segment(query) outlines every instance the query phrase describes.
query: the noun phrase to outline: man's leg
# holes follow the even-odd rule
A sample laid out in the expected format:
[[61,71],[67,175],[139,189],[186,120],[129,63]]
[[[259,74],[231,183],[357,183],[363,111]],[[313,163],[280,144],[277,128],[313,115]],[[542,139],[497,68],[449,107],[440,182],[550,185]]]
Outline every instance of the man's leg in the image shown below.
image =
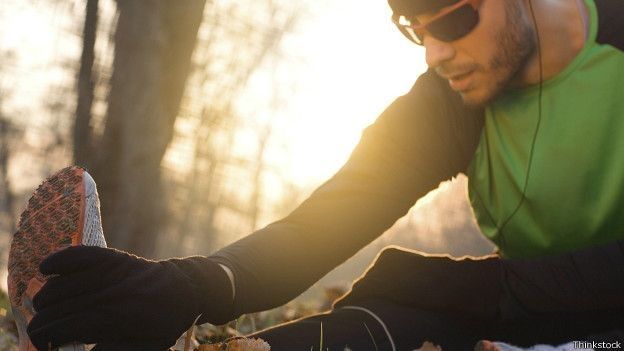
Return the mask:
[[[491,289],[491,293],[483,293],[489,289],[483,285],[492,281],[491,274],[497,275],[496,267],[488,262],[490,272],[482,265],[478,267],[481,280],[467,273],[475,268],[474,262],[464,264],[446,257],[428,257],[392,248],[383,251],[364,277],[356,282],[351,292],[337,302],[331,312],[301,319],[260,332],[253,335],[268,341],[274,351],[285,350],[319,348],[322,323],[323,329],[323,346],[333,350],[343,350],[346,346],[353,350],[411,350],[419,348],[424,341],[431,341],[442,346],[443,350],[471,350],[478,340],[497,336],[488,332],[494,329],[491,320],[483,310],[489,303],[488,296],[499,295],[498,291]],[[461,301],[452,296],[470,296]],[[434,284],[438,281],[446,281],[448,284]]]
[[488,323],[464,316],[430,312],[396,304],[386,300],[368,300],[356,305],[337,308],[330,312],[316,315],[280,325],[254,334],[249,337],[260,337],[269,343],[272,351],[301,350],[318,350],[321,343],[321,327],[323,338],[323,349],[341,351],[347,348],[354,350],[377,350],[381,351],[418,349],[426,341],[431,341],[441,346],[444,351],[461,350],[471,350],[479,339],[496,336],[487,332],[492,328]]
[[[529,348],[539,344],[552,345],[568,344],[573,341],[619,342],[624,344],[624,336],[621,330],[604,331],[601,327],[600,315],[582,315],[535,318],[513,323],[499,323],[475,319],[467,315],[426,311],[399,305],[389,301],[372,300],[364,301],[356,306],[337,308],[328,313],[320,314],[277,326],[257,333],[251,336],[261,338],[269,343],[272,351],[293,350],[319,350],[322,323],[323,349],[343,351],[346,347],[352,350],[417,350],[426,340],[441,346],[443,351],[465,350],[473,350],[479,340],[498,340],[523,348]],[[591,329],[600,330],[589,335],[585,333],[588,325],[596,324]]]
[[[564,255],[531,260],[506,260],[491,256],[480,258],[453,259],[442,255],[429,255],[393,248],[383,250],[364,276],[355,283],[352,290],[337,302],[334,306],[358,305],[372,299],[393,301],[407,309],[414,309],[438,316],[446,315],[450,318],[473,319],[490,328],[482,334],[528,347],[539,343],[558,344],[580,337],[624,326],[623,294],[619,294],[624,276],[619,273],[622,267],[617,264],[622,257],[619,243],[613,243]],[[610,266],[611,280],[605,276]],[[589,279],[593,284],[588,288],[584,285]]]
[[[492,256],[479,259],[466,259],[458,260],[438,255],[424,255],[394,248],[383,250],[376,261],[362,278],[355,283],[353,289],[336,303],[333,312],[307,318],[256,334],[275,346],[274,350],[288,349],[288,345],[296,345],[308,349],[320,342],[320,324],[323,323],[325,345],[332,345],[331,350],[353,344],[353,349],[368,349],[372,342],[366,327],[371,331],[379,350],[404,349],[417,348],[426,340],[441,345],[444,350],[462,350],[471,349],[479,339],[501,340],[527,347],[537,344],[561,344],[591,334],[611,329],[623,321],[624,315],[621,308],[582,311],[537,313],[530,311],[531,305],[521,304],[510,306],[514,299],[501,280],[510,279],[513,287],[522,282],[524,275],[539,276],[538,270],[545,270],[566,260],[546,261],[524,267],[515,267],[514,275],[507,277],[501,264],[502,260]],[[540,292],[555,298],[574,294],[569,290],[561,291],[553,289]],[[505,301],[505,315],[501,313],[500,301]],[[535,301],[541,304],[541,297]]]
[[492,320],[499,317],[498,301],[503,292],[501,282],[502,272],[501,259],[493,255],[475,258],[455,259],[447,255],[431,255],[390,246],[381,251],[375,261],[361,278],[356,281],[349,292],[335,302],[334,307],[357,304],[372,299],[393,301],[401,305],[421,310],[468,316],[483,320]]

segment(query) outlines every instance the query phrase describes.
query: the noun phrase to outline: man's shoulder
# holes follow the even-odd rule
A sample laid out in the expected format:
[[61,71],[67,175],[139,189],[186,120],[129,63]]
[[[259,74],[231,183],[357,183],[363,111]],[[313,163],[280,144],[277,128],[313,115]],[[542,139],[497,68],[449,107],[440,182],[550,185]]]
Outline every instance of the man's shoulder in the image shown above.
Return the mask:
[[596,6],[598,18],[598,31],[596,41],[601,44],[612,45],[620,50],[624,51],[624,1],[620,0],[593,0]]
[[439,76],[433,69],[429,69],[420,75],[407,95],[414,97],[418,96],[425,97],[430,97],[446,99],[455,101],[456,100],[461,100],[460,95],[451,89],[446,81]]
[[430,69],[419,77],[409,92],[404,96],[410,103],[414,109],[422,111],[423,108],[428,112],[424,115],[429,119],[433,118],[439,123],[446,125],[460,124],[477,122],[483,118],[484,113],[483,108],[470,107],[464,103],[459,93],[452,90],[447,81],[436,74],[434,70]]
[[467,106],[463,102],[460,95],[456,92],[452,90],[447,82],[436,74],[434,70],[430,69],[420,75],[408,93],[403,98],[416,107],[421,108],[425,108],[430,111],[443,112],[444,117],[464,117],[468,114],[474,113],[475,109]]
[[422,148],[425,142],[427,148],[433,149],[432,144],[441,144],[440,148],[449,151],[444,153],[447,160],[453,159],[463,168],[472,157],[480,136],[484,119],[484,108],[476,108],[468,106],[464,103],[460,95],[452,90],[447,82],[430,69],[419,77],[409,92],[398,99],[381,117],[378,122],[389,130],[395,136],[405,136],[400,140],[412,140],[408,143],[417,143]]

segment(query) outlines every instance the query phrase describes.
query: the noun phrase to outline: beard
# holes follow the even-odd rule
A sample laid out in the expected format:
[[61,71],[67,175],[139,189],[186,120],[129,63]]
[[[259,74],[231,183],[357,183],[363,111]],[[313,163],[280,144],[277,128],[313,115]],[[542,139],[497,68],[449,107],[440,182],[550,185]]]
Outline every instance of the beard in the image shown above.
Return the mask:
[[494,86],[487,99],[480,104],[488,103],[493,100],[509,87],[511,82],[515,80],[525,69],[530,59],[535,53],[537,49],[536,38],[533,27],[523,14],[521,6],[518,1],[505,1],[506,18],[509,25],[496,35],[496,44],[499,49],[489,63],[489,70],[497,76]]
[[452,67],[444,64],[436,70],[442,75],[446,72],[462,72],[474,70],[489,78],[479,87],[473,91],[460,92],[462,99],[466,105],[477,107],[483,107],[499,97],[504,91],[510,87],[512,82],[517,81],[519,77],[524,71],[537,49],[536,37],[531,20],[526,17],[519,1],[504,0],[506,25],[491,38],[495,44],[496,50],[486,64],[475,64],[462,67]]
[[520,0],[503,0],[504,7],[505,25],[493,34],[488,40],[492,42],[495,49],[487,60],[483,63],[471,62],[457,63],[448,60],[435,67],[435,71],[442,77],[447,79],[457,73],[473,72],[479,76],[473,87],[459,92],[464,103],[469,106],[482,107],[496,99],[516,81],[518,81],[537,51],[536,37],[532,19],[527,17]]

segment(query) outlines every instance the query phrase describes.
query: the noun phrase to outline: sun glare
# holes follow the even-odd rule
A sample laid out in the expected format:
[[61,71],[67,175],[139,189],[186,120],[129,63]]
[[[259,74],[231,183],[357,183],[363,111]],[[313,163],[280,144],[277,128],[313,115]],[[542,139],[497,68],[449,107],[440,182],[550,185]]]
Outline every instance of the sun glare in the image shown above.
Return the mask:
[[[311,186],[319,183],[331,175],[343,164],[358,141],[362,130],[374,120],[394,99],[408,91],[418,75],[425,70],[423,52],[400,35],[390,20],[391,12],[384,0],[366,1],[350,0],[337,2],[330,2],[311,19],[301,24],[296,32],[285,41],[286,52],[300,58],[304,63],[289,69],[289,74],[295,78],[297,87],[289,99],[286,109],[281,112],[285,117],[275,132],[275,137],[282,141],[277,143],[288,150],[290,161],[283,165],[282,171],[301,186]],[[357,12],[357,21],[353,20],[353,12]]]
[[[311,189],[329,177],[343,164],[358,141],[362,132],[394,99],[408,91],[418,75],[426,69],[422,50],[403,38],[390,21],[391,12],[385,0],[362,1],[358,0],[328,1],[321,0],[312,4],[312,13],[302,15],[294,33],[285,37],[282,49],[289,60],[276,64],[272,72],[258,72],[248,85],[248,89],[240,97],[242,115],[256,125],[271,123],[271,142],[264,155],[276,172],[298,186]],[[63,71],[63,77],[51,76],[53,63],[41,64],[43,58],[59,61],[79,57],[79,38],[73,36],[69,41],[59,29],[54,36],[47,36],[36,24],[49,25],[53,20],[59,28],[68,26],[60,8],[49,18],[29,7],[18,7],[0,17],[13,21],[0,27],[14,29],[0,34],[8,48],[16,50],[15,64],[19,63],[18,69],[38,74],[29,80],[38,84],[16,83],[4,74],[1,88],[11,87],[15,109],[28,111],[29,101],[45,101],[44,94],[49,90],[38,87],[48,87],[58,80],[63,80],[70,87],[74,78]],[[190,167],[192,146],[189,141],[177,140],[176,152],[168,152],[165,162],[175,169],[184,170]],[[270,91],[278,86],[287,92],[277,111],[269,109]],[[256,141],[241,132],[241,152]],[[176,127],[184,135],[190,134],[195,125],[184,125],[183,118]],[[18,30],[21,23],[29,23],[30,29]]]
[[[409,90],[417,78],[426,68],[422,50],[404,38],[392,24],[390,8],[384,0],[367,1],[345,0],[340,2],[320,1],[315,4],[310,15],[302,15],[295,31],[283,38],[280,56],[263,64],[252,76],[238,99],[235,114],[243,119],[237,129],[229,151],[233,158],[262,157],[263,168],[270,171],[263,176],[263,197],[270,203],[279,203],[287,195],[289,184],[296,186],[304,195],[333,175],[344,163],[359,140],[363,130],[375,120],[392,101]],[[191,160],[178,154],[184,151],[185,140],[178,140],[175,146],[169,150],[165,162],[179,170],[189,169]],[[265,127],[270,130],[270,141],[258,157],[259,136],[266,132]],[[177,126],[182,135],[195,128],[178,122]],[[272,214],[268,213],[265,221],[274,220]],[[355,10],[358,14],[356,23],[352,17]]]

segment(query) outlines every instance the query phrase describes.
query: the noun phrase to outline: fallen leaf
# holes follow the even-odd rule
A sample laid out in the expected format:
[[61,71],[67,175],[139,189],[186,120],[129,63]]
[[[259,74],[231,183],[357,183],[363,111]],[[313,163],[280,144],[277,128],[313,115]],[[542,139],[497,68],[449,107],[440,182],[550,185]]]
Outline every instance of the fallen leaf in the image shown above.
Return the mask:
[[426,341],[425,341],[421,347],[420,349],[414,351],[442,351],[442,348],[438,345],[433,344],[432,342]]
[[259,338],[236,338],[225,343],[211,344],[204,344],[200,345],[197,351],[262,351],[270,351],[270,345],[265,341]]

